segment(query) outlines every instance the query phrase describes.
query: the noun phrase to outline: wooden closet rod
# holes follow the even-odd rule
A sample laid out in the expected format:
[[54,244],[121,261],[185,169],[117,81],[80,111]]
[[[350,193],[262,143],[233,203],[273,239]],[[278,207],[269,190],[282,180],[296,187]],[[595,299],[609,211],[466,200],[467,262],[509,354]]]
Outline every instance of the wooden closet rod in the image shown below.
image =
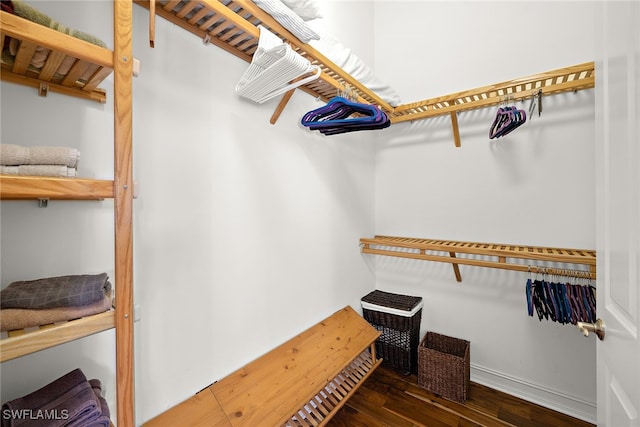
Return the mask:
[[[553,274],[567,276],[571,275],[571,270],[512,262],[512,259],[527,260],[536,263],[541,262],[584,265],[588,268],[589,278],[596,279],[596,254],[594,250],[560,248],[472,242],[426,239],[388,236],[376,236],[372,238],[361,238],[360,242],[362,253],[391,256],[396,257],[451,263],[458,282],[462,282],[459,268],[459,264],[527,272]],[[582,271],[578,271],[575,277],[584,277]],[[461,253],[466,257],[458,257]],[[565,274],[558,274],[562,270]]]

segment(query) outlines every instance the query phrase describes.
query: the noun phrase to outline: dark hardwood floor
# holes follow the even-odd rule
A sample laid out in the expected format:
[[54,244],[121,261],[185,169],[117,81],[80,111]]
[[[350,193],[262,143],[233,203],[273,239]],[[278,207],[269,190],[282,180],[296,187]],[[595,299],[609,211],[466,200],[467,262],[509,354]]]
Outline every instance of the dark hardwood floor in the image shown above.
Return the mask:
[[418,386],[416,375],[405,376],[385,367],[379,367],[365,382],[328,424],[329,427],[376,427],[380,426],[405,427],[417,426],[440,427],[494,426],[551,427],[594,427],[591,424],[525,401],[472,382],[465,404],[460,404],[440,397]]

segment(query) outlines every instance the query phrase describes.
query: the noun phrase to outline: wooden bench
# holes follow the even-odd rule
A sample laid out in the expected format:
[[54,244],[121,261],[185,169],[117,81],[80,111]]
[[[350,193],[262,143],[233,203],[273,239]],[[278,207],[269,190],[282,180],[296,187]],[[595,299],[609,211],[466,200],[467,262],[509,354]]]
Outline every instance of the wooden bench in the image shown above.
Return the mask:
[[383,360],[376,358],[374,344],[380,333],[351,308],[347,306],[288,341],[206,388],[191,398],[146,423],[144,427],[153,427],[183,425],[198,426],[320,426],[326,424],[363,382]]

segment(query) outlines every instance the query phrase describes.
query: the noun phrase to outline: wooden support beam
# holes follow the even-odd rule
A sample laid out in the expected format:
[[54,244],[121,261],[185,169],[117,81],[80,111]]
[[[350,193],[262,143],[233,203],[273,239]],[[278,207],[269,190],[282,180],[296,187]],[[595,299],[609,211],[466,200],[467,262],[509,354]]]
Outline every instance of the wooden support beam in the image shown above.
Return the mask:
[[295,88],[286,92],[280,101],[273,114],[269,122],[273,125],[276,123],[282,112],[288,103],[292,96],[295,90]]
[[[454,262],[452,265],[456,279],[457,282],[462,282],[461,275],[458,264]],[[449,252],[451,258],[456,258],[456,253],[454,252]]]
[[452,126],[453,133],[455,146],[459,148],[461,145],[459,130],[457,115],[457,112],[454,111],[450,113]]
[[154,48],[155,40],[155,11],[156,7],[155,0],[150,0],[149,9],[149,43],[151,48]]

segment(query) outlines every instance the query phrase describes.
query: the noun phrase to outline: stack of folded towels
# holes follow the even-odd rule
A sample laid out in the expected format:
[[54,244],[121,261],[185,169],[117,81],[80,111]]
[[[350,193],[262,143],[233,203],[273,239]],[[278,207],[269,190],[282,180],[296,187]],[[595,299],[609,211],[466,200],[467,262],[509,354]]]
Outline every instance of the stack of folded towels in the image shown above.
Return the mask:
[[2,404],[2,427],[37,426],[59,427],[63,426],[90,427],[108,427],[110,423],[110,412],[106,401],[103,396],[101,381],[97,379],[88,380],[80,369],[75,369],[41,388],[27,395]]
[[4,174],[15,175],[51,176],[60,177],[76,177],[78,164],[80,159],[80,153],[78,149],[67,147],[48,147],[42,146],[26,147],[13,144],[0,144],[0,173]]
[[71,320],[108,311],[111,307],[111,284],[106,273],[90,275],[72,275],[53,277],[34,280],[13,282],[0,292],[0,331],[7,331],[26,328]]

